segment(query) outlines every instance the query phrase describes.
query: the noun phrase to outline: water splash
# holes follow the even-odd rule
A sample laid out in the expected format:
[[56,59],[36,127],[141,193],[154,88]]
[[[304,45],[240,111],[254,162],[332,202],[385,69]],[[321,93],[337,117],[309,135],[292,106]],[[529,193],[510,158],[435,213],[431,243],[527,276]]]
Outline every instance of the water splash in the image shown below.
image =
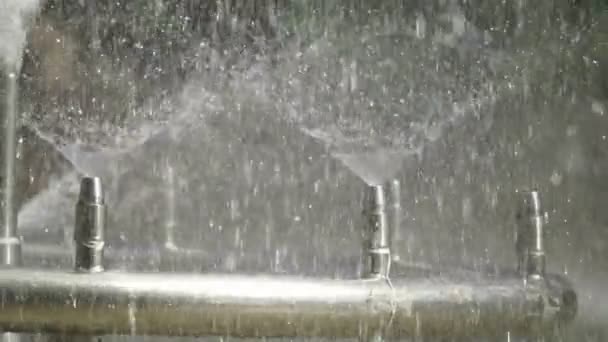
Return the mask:
[[[111,170],[117,170],[119,164],[146,144],[164,143],[175,141],[182,133],[186,129],[200,128],[204,114],[208,115],[223,110],[222,106],[214,98],[195,82],[187,86],[178,99],[173,107],[174,111],[173,115],[163,120],[158,118],[162,116],[157,114],[155,120],[149,119],[142,119],[130,123],[130,127],[99,127],[89,129],[89,139],[69,139],[56,133],[45,131],[38,127],[35,121],[27,121],[39,138],[55,147],[67,160],[71,162],[77,172],[84,175],[95,175],[106,174]],[[86,136],[86,128],[81,135]]]
[[[95,124],[96,118],[82,118],[74,123],[65,121],[66,134],[51,132],[34,119],[27,120],[46,139],[53,142],[81,173],[94,173],[149,141],[168,135],[177,136],[184,127],[207,125],[212,113],[229,120],[232,112],[239,112],[245,107],[257,106],[274,120],[285,120],[293,123],[328,148],[333,156],[341,160],[357,174],[371,181],[394,176],[404,159],[412,155],[419,155],[425,146],[441,138],[445,129],[469,119],[475,120],[492,104],[497,89],[496,80],[487,78],[487,65],[497,62],[489,49],[480,50],[488,40],[455,9],[448,8],[444,14],[438,15],[438,23],[432,23],[419,13],[411,18],[392,18],[384,23],[382,16],[372,17],[345,25],[339,17],[328,16],[320,25],[318,34],[311,34],[310,27],[288,24],[284,15],[275,18],[276,31],[296,34],[296,40],[282,39],[279,49],[269,53],[267,48],[251,49],[257,52],[243,52],[230,67],[226,69],[226,60],[231,53],[214,48],[203,39],[202,43],[193,42],[189,54],[193,56],[209,56],[209,61],[192,74],[181,94],[167,101],[159,108],[141,108],[131,121],[120,124],[128,128]],[[459,74],[461,59],[451,56],[453,50],[462,56],[479,58],[473,65],[466,67],[466,78]],[[447,23],[452,29],[438,30],[432,26]],[[261,46],[275,44],[272,40],[254,42]],[[331,142],[321,136],[333,138]],[[395,162],[387,165],[394,156]],[[410,29],[413,22],[417,29]]]
[[3,44],[0,44],[0,60],[6,65],[14,66],[20,65],[24,46],[25,45],[27,28],[26,22],[29,17],[36,12],[39,4],[39,0],[3,0],[0,4],[0,40]]
[[[571,68],[569,38],[545,23],[552,10],[530,9],[529,16],[518,17],[531,41],[530,46],[514,44],[505,48],[493,43],[493,37],[505,34],[492,8],[486,33],[476,28],[456,8],[433,16],[414,8],[411,18],[389,9],[365,23],[342,20],[344,16],[311,11],[301,28],[288,27],[281,16],[274,18],[277,28],[283,24],[279,47],[271,56],[235,50],[229,52],[206,41],[192,40],[192,59],[200,64],[185,82],[188,90],[177,89],[165,105],[142,107],[124,122],[103,126],[85,111],[78,120],[70,121],[58,114],[45,116],[48,126],[32,118],[26,123],[56,145],[81,173],[109,172],[118,168],[140,168],[148,156],[142,150],[144,145],[184,139],[184,132],[189,129],[212,140],[227,131],[215,128],[215,121],[232,121],[236,137],[249,125],[240,125],[240,120],[249,120],[264,125],[257,112],[263,112],[263,118],[287,121],[327,148],[328,152],[367,182],[376,183],[399,174],[401,165],[421,156],[442,162],[425,163],[427,174],[413,180],[419,188],[411,188],[416,202],[409,208],[417,222],[407,222],[408,228],[421,225],[425,231],[415,231],[426,256],[448,249],[455,235],[461,234],[464,251],[475,257],[469,246],[479,246],[477,235],[496,234],[501,225],[500,206],[495,205],[488,214],[500,218],[481,225],[478,234],[468,226],[455,233],[445,229],[460,224],[449,220],[460,217],[466,226],[479,225],[474,216],[482,210],[476,195],[468,193],[467,188],[482,187],[494,196],[507,191],[522,171],[526,182],[534,175],[521,170],[543,169],[541,164],[554,164],[543,156],[525,166],[497,163],[494,154],[509,153],[511,139],[494,137],[492,142],[478,149],[491,148],[485,166],[470,170],[481,163],[467,163],[468,152],[449,154],[463,144],[477,144],[476,136],[483,136],[493,123],[495,98],[505,96],[503,126],[492,133],[514,135],[516,155],[527,144],[538,146],[543,139],[537,131],[525,138],[526,126],[530,121],[541,130],[559,132],[559,118],[576,121],[583,109],[560,117],[569,109],[548,103],[568,102],[550,73],[557,73],[562,80],[589,75]],[[42,216],[72,211],[73,201],[63,199],[67,191],[53,183],[52,193],[44,192],[23,208],[20,217],[23,225],[38,225],[45,220]],[[266,249],[275,251],[274,242],[283,225],[280,220],[281,208],[266,212]],[[257,204],[265,185],[254,174],[248,182],[252,193],[233,196]],[[451,140],[456,147],[433,154],[432,146],[441,144],[455,126],[462,128],[472,138],[468,139],[461,134]],[[148,189],[149,181],[131,201],[124,201],[120,209],[126,211],[159,194]],[[214,160],[195,165],[178,166],[176,170],[185,172],[182,176],[192,178],[205,167],[222,169]],[[577,172],[585,168],[582,160],[564,158],[573,153],[558,153],[565,170],[572,164]],[[415,209],[434,205],[424,200],[425,192],[436,192],[439,211]],[[261,209],[242,200],[243,216],[255,216]],[[490,254],[505,248],[504,240],[491,237]],[[605,113],[603,102],[593,102],[591,111],[600,116]],[[205,154],[205,146],[187,151],[189,159]],[[555,39],[531,32],[537,24],[538,30],[561,35]],[[345,220],[322,221],[346,229]],[[51,125],[66,127],[66,133],[48,130]],[[284,184],[292,176],[282,173],[276,177]],[[539,107],[550,108],[553,113],[538,115]],[[196,202],[192,206],[197,213],[206,203]],[[434,225],[438,217],[446,217],[445,225]],[[598,317],[606,317],[604,309],[596,308]],[[281,252],[277,262],[284,265],[285,253]],[[518,137],[518,122],[522,121],[522,138]],[[66,183],[75,184],[76,175],[72,174]],[[244,225],[242,239],[247,240],[245,230],[254,228]],[[169,55],[167,65],[178,60]],[[424,235],[437,242],[425,243]],[[603,284],[606,280],[593,280],[592,284]],[[365,10],[356,15],[370,17]],[[563,184],[573,184],[564,176]],[[509,98],[511,89],[518,93]],[[247,119],[255,111],[255,119]],[[249,155],[241,158],[249,163]],[[226,146],[225,154],[233,153]],[[137,154],[138,160],[128,159]],[[460,201],[463,196],[472,200]]]
[[[52,232],[63,231],[65,228],[73,226],[74,214],[74,210],[70,210],[74,207],[79,189],[79,177],[74,171],[57,178],[51,180],[47,188],[43,190],[21,207],[18,216],[19,229],[23,232]],[[71,237],[65,237],[66,242],[71,241]]]
[[[499,78],[511,61],[485,45],[487,39],[455,9],[447,9],[436,23],[419,12],[411,17],[394,17],[384,23],[380,16],[344,25],[340,17],[327,16],[314,35],[309,27],[289,26],[284,17],[277,16],[275,25],[284,35],[278,37],[278,47],[270,49],[273,39],[260,39],[251,44],[262,47],[243,51],[237,40],[236,46],[211,44],[208,39],[193,40],[186,56],[199,62],[179,88],[159,102],[152,97],[117,124],[109,124],[95,115],[82,114],[75,119],[60,113],[46,113],[41,117],[27,112],[24,120],[41,138],[54,146],[73,166],[77,174],[103,176],[116,207],[126,214],[133,207],[146,202],[146,198],[158,195],[158,190],[146,187],[117,198],[122,177],[134,169],[141,168],[154,153],[154,146],[169,149],[194,136],[203,137],[199,143],[215,143],[219,135],[232,130],[243,130],[233,136],[246,135],[247,121],[255,122],[255,130],[265,125],[262,121],[287,122],[323,146],[330,154],[368,184],[377,184],[398,176],[404,164],[421,156],[427,147],[439,141],[450,128],[471,124],[481,134],[491,126],[493,106],[498,92],[504,95],[508,88],[505,79],[513,83],[513,78]],[[56,214],[70,208],[76,189],[68,186],[77,175],[72,173],[63,180],[64,186],[53,185],[23,207],[20,217],[24,226],[33,225],[42,218],[36,209],[45,206],[43,213],[57,207],[47,199],[59,195],[64,210],[57,209]],[[436,27],[448,23],[448,30]],[[61,224],[72,216],[70,210]]]

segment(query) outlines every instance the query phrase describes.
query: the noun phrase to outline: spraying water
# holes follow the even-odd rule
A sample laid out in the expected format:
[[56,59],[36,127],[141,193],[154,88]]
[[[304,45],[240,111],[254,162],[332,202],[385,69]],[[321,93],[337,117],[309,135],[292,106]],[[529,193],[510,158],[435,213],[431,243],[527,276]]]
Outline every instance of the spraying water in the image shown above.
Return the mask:
[[[16,234],[17,228],[17,206],[15,200],[16,170],[14,160],[16,149],[16,129],[18,117],[18,78],[20,74],[23,48],[25,44],[26,30],[25,23],[31,14],[37,7],[37,1],[14,1],[3,1],[0,5],[0,41],[2,41],[0,49],[0,159],[6,161],[0,168],[0,221],[2,256],[2,265],[17,265],[21,264],[20,255],[20,242]],[[19,335],[11,333],[3,333],[1,337],[5,341],[19,340]]]
[[[77,105],[67,113],[55,110],[51,102],[42,115],[34,111],[27,111],[24,120],[43,140],[52,145],[71,163],[77,173],[66,175],[65,184],[73,184],[77,174],[103,176],[110,185],[110,197],[117,195],[121,177],[139,167],[159,147],[184,144],[186,136],[201,136],[203,144],[212,143],[222,131],[217,129],[216,121],[222,127],[237,125],[248,120],[286,122],[321,144],[327,151],[366,183],[379,184],[397,176],[406,161],[419,159],[425,148],[439,140],[450,128],[472,123],[480,135],[492,125],[492,111],[497,91],[508,92],[507,84],[492,76],[509,70],[509,64],[497,50],[485,47],[491,41],[465,19],[458,7],[447,7],[432,22],[421,10],[403,18],[395,12],[390,18],[374,15],[342,18],[337,8],[328,8],[317,28],[313,29],[300,19],[294,20],[294,9],[278,11],[272,15],[271,26],[277,37],[255,39],[244,52],[239,40],[226,44],[205,37],[189,41],[183,59],[198,59],[181,85],[158,101],[153,97],[137,106],[131,103],[129,115],[116,124],[108,123],[106,115],[100,116],[86,112],[85,104]],[[24,206],[20,215],[23,222],[35,222],[36,213],[50,212],[43,198],[62,195],[62,203],[72,201],[75,195],[64,190],[75,188],[55,185],[47,189],[53,194],[41,195]],[[236,14],[226,13],[233,36],[247,35],[247,29]],[[140,201],[144,190],[123,198],[118,207],[128,213],[126,204]],[[103,101],[101,93],[90,101]]]
[[26,29],[24,23],[35,9],[38,2],[32,1],[17,2],[9,1],[0,4],[0,38],[3,42],[0,53],[0,159],[5,161],[1,167],[0,172],[0,227],[2,231],[3,264],[11,265],[19,262],[17,249],[19,244],[16,234],[17,225],[16,190],[16,171],[14,159],[16,155],[16,130],[18,118],[18,79],[21,71],[22,51],[25,44]]
[[[80,117],[75,126],[72,119],[56,126],[53,115],[46,114],[40,121],[34,118],[26,119],[44,139],[54,144],[83,173],[101,172],[100,167],[142,145],[156,136],[173,130],[173,136],[179,136],[181,129],[209,120],[214,115],[230,116],[245,106],[258,106],[275,120],[285,120],[298,126],[301,130],[327,147],[331,154],[368,182],[382,182],[395,175],[401,167],[401,161],[408,156],[419,155],[424,147],[440,138],[446,128],[468,120],[491,121],[490,110],[497,90],[504,88],[501,84],[487,78],[488,73],[495,73],[499,59],[491,49],[479,50],[486,43],[486,38],[454,8],[447,8],[435,25],[446,25],[448,29],[439,31],[419,13],[413,18],[386,18],[371,16],[362,19],[346,18],[357,29],[352,31],[338,18],[331,18],[321,24],[326,33],[302,37],[308,28],[287,25],[288,14],[277,15],[274,29],[278,32],[287,31],[299,38],[292,41],[281,41],[282,46],[270,54],[255,52],[240,58],[227,70],[219,51],[204,41],[188,49],[191,56],[208,56],[209,62],[192,72],[181,94],[168,99],[160,111],[142,107],[118,126],[96,124],[90,116]],[[476,64],[468,67],[465,79],[456,65],[472,57],[478,58]],[[462,56],[450,62],[452,53]],[[274,44],[271,40],[254,44]],[[56,132],[58,126],[67,134]]]
[[[498,94],[508,97],[515,84],[523,81],[515,71],[513,60],[492,45],[492,38],[467,21],[458,5],[445,5],[432,14],[422,8],[389,7],[348,9],[337,5],[321,6],[325,12],[311,19],[297,12],[317,6],[311,4],[284,9],[269,9],[269,27],[272,34],[252,32],[246,19],[235,12],[223,11],[201,35],[188,36],[178,55],[158,62],[152,57],[165,51],[155,46],[161,39],[148,34],[144,24],[129,36],[117,34],[105,39],[113,42],[112,49],[119,49],[124,39],[133,40],[131,49],[125,49],[119,63],[106,66],[105,59],[93,60],[94,70],[85,70],[89,95],[76,102],[79,95],[71,90],[67,91],[68,102],[64,105],[60,97],[48,92],[49,101],[41,100],[43,111],[28,107],[22,120],[45,141],[56,148],[72,165],[76,172],[66,176],[65,186],[54,185],[24,206],[20,214],[23,221],[34,223],[37,213],[47,212],[70,217],[70,212],[50,210],[43,198],[62,197],[61,203],[72,201],[75,194],[65,191],[79,174],[102,176],[108,184],[110,200],[123,215],[131,215],[133,205],[139,205],[155,192],[144,187],[128,193],[121,179],[148,166],[158,153],[187,145],[208,146],[224,141],[227,147],[250,143],[245,126],[254,126],[254,140],[262,145],[276,133],[264,133],[264,126],[274,127],[286,123],[314,141],[366,183],[377,184],[399,175],[404,165],[421,158],[425,150],[442,139],[451,129],[470,126],[474,134],[481,135],[492,127],[494,108]],[[160,84],[141,101],[132,101],[133,91],[145,88],[148,80],[159,77],[178,60],[186,65],[182,83]],[[194,172],[187,159],[201,159],[203,148],[180,160],[176,171],[189,178]],[[128,55],[144,46],[153,54],[144,58],[144,67],[138,66],[142,57]],[[169,16],[165,7],[149,8],[159,17]],[[75,41],[76,35],[69,32],[61,34],[61,42]],[[131,71],[133,65],[144,70],[143,78],[137,78]],[[262,170],[267,167],[261,162],[254,166]],[[257,160],[249,158],[244,167]],[[112,106],[126,102],[124,108]],[[104,20],[103,16],[94,16],[95,20]],[[116,15],[125,15],[120,8]],[[54,32],[61,32],[58,23]],[[122,110],[119,116],[112,109]]]
[[[551,162],[550,152],[535,149],[540,141],[552,141],[550,150],[562,150],[561,122],[590,118],[583,104],[591,95],[572,80],[598,63],[590,54],[579,62],[574,56],[586,34],[571,31],[563,18],[549,24],[554,9],[543,1],[528,5],[512,1],[513,10],[493,9],[487,19],[475,19],[466,6],[486,6],[473,0],[462,6],[449,1],[408,7],[389,1],[381,4],[343,5],[321,1],[265,10],[270,35],[253,30],[246,14],[221,7],[214,20],[202,20],[181,7],[172,12],[159,1],[146,7],[155,14],[132,24],[134,32],[124,33],[125,27],[111,25],[110,16],[129,23],[127,8],[92,16],[96,25],[111,27],[114,34],[91,39],[96,50],[106,46],[108,58],[91,62],[95,67],[83,74],[99,83],[80,92],[70,89],[66,98],[50,96],[41,109],[27,108],[23,121],[71,162],[76,172],[63,175],[22,208],[19,218],[24,226],[68,225],[79,173],[103,176],[108,182],[113,214],[123,226],[153,226],[147,219],[161,211],[156,203],[159,168],[154,159],[175,162],[178,217],[197,229],[177,233],[176,241],[212,241],[218,250],[257,251],[260,262],[278,269],[305,263],[302,250],[315,250],[313,261],[321,266],[336,249],[352,250],[352,246],[338,239],[337,247],[326,244],[328,233],[314,224],[334,226],[348,238],[358,233],[347,205],[356,195],[352,178],[319,161],[325,152],[366,183],[377,184],[395,177],[407,178],[408,214],[403,223],[418,236],[420,256],[432,259],[498,254],[505,250],[507,214],[500,217],[509,188],[550,181],[548,186],[567,208],[574,185],[567,189],[569,170],[560,170],[565,154],[556,152],[558,163]],[[578,149],[567,167],[587,176],[591,173]],[[606,102],[593,98],[591,126],[598,122]],[[336,212],[322,221],[319,207],[326,205]],[[564,230],[558,225],[552,233],[564,237]],[[483,220],[484,210],[494,219]],[[181,47],[176,54],[168,45]],[[309,186],[313,195],[300,189]],[[333,194],[345,190],[344,198]],[[264,234],[254,234],[258,225]],[[173,73],[185,74],[173,80]]]
[[5,65],[10,66],[20,66],[24,47],[26,42],[27,24],[33,13],[38,9],[39,1],[35,0],[16,1],[8,0],[0,3],[0,38],[3,43],[0,49],[0,58]]

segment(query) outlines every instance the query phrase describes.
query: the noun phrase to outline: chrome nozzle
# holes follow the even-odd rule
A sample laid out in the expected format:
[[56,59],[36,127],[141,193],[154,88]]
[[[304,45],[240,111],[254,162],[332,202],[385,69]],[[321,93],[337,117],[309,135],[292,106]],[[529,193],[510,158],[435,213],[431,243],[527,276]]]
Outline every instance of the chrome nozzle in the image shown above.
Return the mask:
[[100,177],[84,177],[81,181],[79,197],[79,201],[96,204],[105,204],[105,196],[102,185]]
[[365,229],[364,229],[366,249],[366,278],[384,277],[388,277],[390,266],[390,234],[386,209],[387,199],[385,187],[381,185],[374,185],[368,187],[365,194],[363,215],[365,220]]
[[75,268],[78,271],[91,272],[98,272],[103,271],[103,257],[105,241],[104,236],[105,232],[106,210],[104,195],[101,179],[97,177],[84,177],[81,182],[79,198],[76,207],[76,214],[74,234],[74,239],[76,247],[75,258]]
[[544,277],[546,260],[545,260],[544,237],[544,230],[545,218],[542,207],[539,192],[536,190],[530,191],[522,192],[521,204],[517,215],[518,219],[518,226],[516,246],[518,257],[518,267],[521,273],[528,278],[540,278]]

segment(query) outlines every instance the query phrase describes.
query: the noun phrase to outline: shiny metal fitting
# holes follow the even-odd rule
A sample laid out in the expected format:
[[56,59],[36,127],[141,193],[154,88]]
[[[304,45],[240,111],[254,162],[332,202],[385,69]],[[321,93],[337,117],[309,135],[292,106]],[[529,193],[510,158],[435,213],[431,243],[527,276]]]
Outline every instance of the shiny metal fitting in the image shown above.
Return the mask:
[[76,271],[85,272],[100,272],[104,270],[103,261],[104,246],[105,244],[104,235],[106,216],[106,209],[103,190],[100,177],[84,177],[81,182],[79,198],[76,207],[76,214],[74,234],[74,239],[76,248],[75,257],[75,267]]
[[267,275],[247,276],[243,275],[135,273],[108,272],[75,274],[54,270],[0,269],[0,286],[3,290],[3,307],[0,313],[0,330],[5,331],[89,335],[122,334],[176,336],[293,337],[354,338],[373,335],[377,332],[390,339],[416,339],[421,337],[425,340],[493,338],[506,331],[518,336],[527,336],[562,323],[563,312],[572,312],[572,289],[558,278],[551,288],[556,297],[570,299],[561,302],[557,311],[551,310],[539,299],[544,293],[531,297],[529,289],[517,275],[501,277],[467,276],[461,273],[407,278],[393,277],[390,284],[380,279],[339,280]]
[[381,185],[372,185],[367,188],[364,201],[364,208],[363,213],[365,221],[365,228],[364,232],[365,236],[366,260],[367,267],[365,275],[365,278],[388,277],[390,266],[390,234],[386,209],[387,199],[385,187]]
[[521,205],[517,214],[518,222],[518,226],[516,246],[518,257],[518,270],[527,278],[543,278],[545,273],[545,266],[546,262],[545,258],[544,239],[544,226],[546,219],[541,204],[539,191],[535,190],[522,193]]

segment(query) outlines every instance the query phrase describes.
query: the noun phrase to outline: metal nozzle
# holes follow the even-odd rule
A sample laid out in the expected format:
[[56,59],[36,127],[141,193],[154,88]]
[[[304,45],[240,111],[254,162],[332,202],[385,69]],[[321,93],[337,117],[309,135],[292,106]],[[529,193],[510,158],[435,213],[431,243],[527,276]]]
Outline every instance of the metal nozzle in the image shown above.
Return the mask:
[[381,277],[388,277],[390,265],[389,229],[387,221],[386,204],[386,195],[384,186],[378,185],[368,186],[365,194],[364,211],[363,213],[366,220],[365,234],[367,235],[365,241],[367,245],[366,250],[367,266],[366,277],[370,278]]
[[79,200],[89,203],[98,204],[104,204],[105,199],[104,197],[104,193],[100,177],[84,177],[81,181]]
[[521,207],[518,213],[518,228],[516,245],[518,257],[518,267],[521,273],[529,278],[544,278],[545,270],[544,231],[544,223],[545,219],[542,209],[539,192],[536,190],[522,193]]
[[81,182],[79,198],[76,207],[76,214],[74,234],[74,239],[76,247],[75,262],[75,269],[78,271],[93,272],[99,272],[103,271],[104,235],[106,215],[106,207],[104,201],[104,194],[100,178],[96,177],[84,177]]

